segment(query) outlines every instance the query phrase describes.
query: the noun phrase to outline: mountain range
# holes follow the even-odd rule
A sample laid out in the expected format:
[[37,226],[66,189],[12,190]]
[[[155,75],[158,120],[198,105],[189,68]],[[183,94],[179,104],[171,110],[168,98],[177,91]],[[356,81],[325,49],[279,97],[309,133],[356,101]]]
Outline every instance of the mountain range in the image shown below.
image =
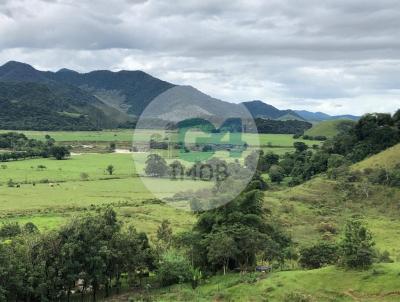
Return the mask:
[[[27,64],[14,61],[10,61],[0,67],[0,129],[62,130],[90,130],[116,127],[120,125],[135,121],[150,103],[156,99],[158,105],[152,113],[156,118],[172,121],[183,114],[188,117],[192,116],[228,117],[237,116],[241,109],[240,105],[222,101],[207,95],[193,87],[176,85],[156,78],[142,71],[129,71],[123,70],[116,72],[103,70],[81,73],[64,68],[56,72],[38,70]],[[242,102],[254,118],[281,120],[321,121],[338,118],[320,112],[314,113],[306,111],[280,110],[261,101]],[[342,116],[340,118],[358,118],[353,116]]]

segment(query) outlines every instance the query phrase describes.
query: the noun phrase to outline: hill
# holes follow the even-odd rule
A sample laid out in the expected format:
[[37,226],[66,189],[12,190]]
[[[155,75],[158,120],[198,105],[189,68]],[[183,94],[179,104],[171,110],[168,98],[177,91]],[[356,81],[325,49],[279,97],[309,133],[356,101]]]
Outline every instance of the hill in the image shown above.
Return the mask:
[[400,164],[400,144],[398,144],[385,150],[366,159],[353,165],[352,168],[358,170],[362,170],[368,168],[383,168],[385,169],[390,168],[394,168],[395,166]]
[[[116,127],[122,124],[131,124],[142,114],[144,110],[153,100],[158,99],[157,105],[152,113],[157,118],[172,121],[181,116],[188,117],[192,116],[196,117],[203,116],[218,118],[235,117],[240,116],[243,112],[240,105],[227,102],[209,96],[190,86],[178,86],[156,78],[142,71],[131,71],[123,70],[116,72],[105,70],[99,70],[86,73],[79,73],[75,71],[63,68],[56,72],[38,70],[27,64],[14,61],[11,61],[0,67],[0,82],[17,84],[26,83],[35,83],[47,88],[51,93],[53,98],[58,102],[69,117],[86,116],[86,119],[64,121],[59,125],[51,118],[43,120],[42,115],[37,115],[41,102],[37,102],[36,109],[30,111],[26,110],[28,122],[18,121],[18,115],[7,116],[11,120],[0,124],[0,128],[17,127],[14,129],[45,129],[50,130],[79,129],[83,130]],[[242,102],[254,118],[259,118],[286,121],[290,120],[309,121],[294,110],[281,110],[261,101]],[[0,91],[0,97],[7,98],[7,102],[12,102],[15,97],[4,89]],[[54,108],[49,111],[44,108],[40,108],[49,114]],[[70,128],[71,122],[75,126]],[[29,92],[23,89],[29,96]],[[21,108],[23,104],[19,100]]]
[[311,129],[307,130],[304,134],[312,136],[321,136],[332,137],[336,135],[341,131],[350,126],[354,124],[354,122],[350,120],[338,119],[339,120],[334,120],[324,121],[314,125]]
[[293,271],[279,272],[271,274],[248,274],[241,276],[237,273],[224,276],[216,276],[209,279],[202,285],[194,290],[188,285],[179,285],[156,291],[150,292],[150,294],[127,294],[105,300],[109,302],[128,301],[137,299],[142,300],[160,301],[269,301],[273,302],[292,301],[314,301],[325,302],[336,301],[340,302],[355,301],[380,301],[385,302],[398,301],[400,295],[396,281],[398,277],[400,266],[396,264],[384,264],[376,265],[373,270],[365,271],[346,271],[333,267],[329,267],[308,271]]
[[[9,129],[50,130],[70,130],[74,129],[78,130],[98,129],[117,126],[119,122],[123,122],[128,120],[128,118],[119,114],[116,110],[110,107],[94,96],[75,86],[58,82],[53,80],[48,76],[52,73],[39,71],[27,64],[12,61],[0,66],[0,97],[3,103],[9,110],[2,113],[3,117],[0,124],[0,128]],[[10,104],[13,104],[14,108],[10,108]],[[56,121],[61,118],[60,122]]]
[[280,110],[273,106],[258,100],[253,100],[255,101],[245,102],[242,103],[248,110],[254,118],[274,119],[287,120],[305,120],[292,110]]
[[334,115],[334,116],[321,112],[312,112],[304,110],[295,110],[296,113],[303,118],[309,121],[314,122],[318,122],[330,120],[342,119],[346,119],[355,121],[359,119],[360,118],[359,116],[349,115],[350,114],[344,115]]
[[58,130],[93,130],[111,126],[115,124],[111,118],[107,117],[105,113],[97,106],[102,106],[95,101],[87,103],[78,97],[75,102],[62,94],[59,94],[51,90],[48,86],[41,84],[28,82],[24,83],[16,83],[0,82],[0,127],[3,129],[18,129],[45,130],[53,129]]
[[76,86],[89,93],[94,95],[108,105],[122,112],[137,116],[141,114],[145,107],[156,97],[168,89],[175,87],[175,85],[158,79],[142,71],[129,71],[123,70],[116,72],[105,70],[94,71],[87,73],[80,73],[69,70],[63,69],[55,73],[46,73],[50,78],[59,82]]
[[226,118],[233,117],[241,117],[246,113],[241,109],[240,105],[222,101],[205,94],[191,86],[176,86],[158,95],[146,110],[142,116],[142,118],[157,118],[170,121],[179,121],[183,118],[210,117]]

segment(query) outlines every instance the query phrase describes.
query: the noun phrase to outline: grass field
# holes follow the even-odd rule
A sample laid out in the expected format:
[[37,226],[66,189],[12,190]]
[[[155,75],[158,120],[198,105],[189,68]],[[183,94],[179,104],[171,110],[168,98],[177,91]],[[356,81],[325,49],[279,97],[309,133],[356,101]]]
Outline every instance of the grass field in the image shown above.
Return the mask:
[[[216,276],[207,280],[200,286],[194,290],[188,285],[178,285],[164,289],[153,291],[147,298],[153,301],[254,301],[287,302],[303,301],[310,302],[351,302],[355,301],[370,302],[392,302],[400,300],[398,280],[400,272],[400,263],[393,264],[379,264],[367,271],[347,271],[334,267],[326,267],[321,269],[304,271],[284,271],[265,275],[255,273],[242,275],[236,274],[231,274],[224,276]],[[136,299],[142,299],[144,295],[124,294],[106,301],[110,302],[129,301]]]
[[398,144],[382,152],[372,156],[364,160],[353,165],[353,169],[362,170],[366,168],[383,168],[387,169],[392,168],[400,164],[400,144]]
[[[28,137],[40,140],[45,140],[45,135],[49,135],[58,142],[114,142],[112,141],[121,142],[132,142],[133,138],[137,141],[149,141],[152,134],[157,133],[162,134],[162,132],[151,130],[147,130],[115,130],[93,131],[16,131],[23,133]],[[302,141],[310,145],[314,144],[318,144],[318,141],[313,141],[298,139],[293,139],[292,134],[255,134],[247,133],[243,135],[243,140],[251,145],[259,142],[262,145],[268,146],[269,145],[283,147],[292,147],[295,141]],[[194,141],[194,137],[199,136],[204,136],[204,133],[191,131],[191,135],[186,138],[189,143]],[[0,130],[0,133],[11,132],[8,130]]]
[[321,136],[332,137],[338,134],[339,130],[338,126],[343,123],[351,123],[351,121],[350,120],[346,120],[340,119],[342,120],[338,120],[324,121],[314,125],[314,126],[305,132],[306,135],[315,136]]
[[[68,217],[75,215],[94,206],[126,202],[130,204],[122,211],[122,207],[118,205],[118,210],[125,215],[131,209],[147,211],[147,207],[142,204],[143,200],[155,198],[136,175],[143,174],[147,153],[136,152],[132,154],[104,153],[86,153],[74,155],[69,159],[60,161],[52,159],[34,159],[0,163],[0,220],[8,219],[17,220],[22,222],[33,221],[42,229],[51,229],[65,222]],[[94,145],[98,142],[103,144],[113,141],[126,142],[130,144],[134,131],[126,130],[92,132],[88,131],[72,132],[58,132],[22,131],[29,137],[42,140],[47,133],[60,142],[89,142]],[[264,151],[282,154],[293,151],[293,142],[299,140],[294,140],[291,135],[264,134],[260,136],[253,134],[245,134],[245,140],[250,144],[256,143],[260,139]],[[178,188],[187,189],[202,188],[211,185],[203,182],[173,182],[161,179],[150,179],[145,185],[155,187],[164,196],[171,196],[170,191],[174,191]],[[155,212],[161,215],[157,218],[136,221],[135,225],[139,228],[145,224],[145,229],[154,229],[162,217],[173,221],[179,210],[171,207],[171,211]],[[141,130],[136,133],[138,142],[148,140],[153,131]],[[223,159],[230,160],[227,152],[217,152],[216,156]],[[105,168],[111,164],[115,169],[113,175],[108,175]],[[188,136],[189,142],[197,135],[205,135],[200,133],[194,133]],[[19,187],[10,187],[6,184],[11,180]],[[188,167],[194,163],[182,161],[184,165]],[[184,212],[184,217],[191,217],[189,213]],[[252,151],[248,149],[242,158]],[[316,143],[311,141],[304,141],[308,144]],[[165,218],[163,212],[171,215]]]

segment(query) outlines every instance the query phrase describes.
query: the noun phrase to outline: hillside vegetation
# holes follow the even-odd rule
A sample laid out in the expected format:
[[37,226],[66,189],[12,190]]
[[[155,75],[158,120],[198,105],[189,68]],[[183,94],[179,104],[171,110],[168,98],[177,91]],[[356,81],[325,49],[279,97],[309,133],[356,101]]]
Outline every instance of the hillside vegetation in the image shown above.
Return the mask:
[[389,168],[393,168],[400,164],[400,143],[394,146],[389,148],[382,152],[372,156],[364,160],[353,165],[353,169],[358,169],[360,170],[368,168],[382,168],[386,169]]
[[320,136],[333,137],[339,133],[343,129],[355,124],[355,122],[354,121],[339,119],[337,120],[333,120],[325,121],[315,124],[312,128],[307,130],[304,135],[315,136]]
[[194,290],[188,285],[179,285],[152,292],[149,298],[146,294],[127,294],[107,300],[109,302],[129,301],[136,299],[143,299],[147,297],[152,301],[246,301],[293,302],[297,301],[314,302],[350,302],[354,301],[373,302],[390,302],[399,301],[400,297],[398,285],[398,276],[400,272],[400,264],[376,264],[373,269],[366,271],[347,271],[333,267],[327,267],[320,269],[305,271],[291,271],[277,272],[270,275],[253,273],[241,276],[237,274],[233,274],[225,276],[216,276],[209,279],[202,285]]

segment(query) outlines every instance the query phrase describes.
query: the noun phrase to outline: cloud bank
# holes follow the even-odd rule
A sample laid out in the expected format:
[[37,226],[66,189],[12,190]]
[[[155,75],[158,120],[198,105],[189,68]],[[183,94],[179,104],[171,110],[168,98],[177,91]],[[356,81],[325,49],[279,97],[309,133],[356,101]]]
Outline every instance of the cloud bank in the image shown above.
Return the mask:
[[215,97],[234,102],[256,99],[260,99],[281,108],[306,109],[334,114],[349,113],[360,114],[373,111],[383,111],[392,112],[400,106],[400,2],[387,0],[323,1],[306,0],[301,2],[285,0],[258,1],[164,0],[117,0],[113,1],[65,0],[0,0],[0,64],[10,60],[24,61],[40,69],[56,70],[65,67],[83,72],[98,69],[140,69],[162,79],[178,84],[190,84]]

